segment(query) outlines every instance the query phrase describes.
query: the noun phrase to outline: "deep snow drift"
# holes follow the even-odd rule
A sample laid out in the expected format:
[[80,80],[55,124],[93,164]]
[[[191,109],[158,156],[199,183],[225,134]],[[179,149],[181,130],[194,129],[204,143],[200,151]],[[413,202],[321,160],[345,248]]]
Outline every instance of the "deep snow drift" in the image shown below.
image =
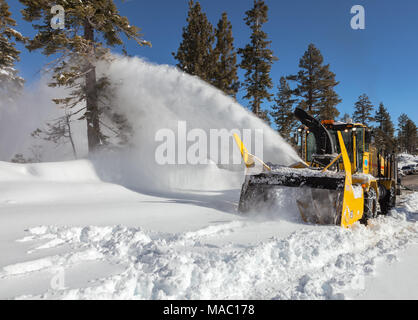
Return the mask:
[[[416,255],[418,249],[417,192],[403,197],[399,208],[386,217],[376,219],[367,227],[357,224],[351,229],[344,229],[334,226],[315,226],[302,223],[291,203],[290,194],[282,193],[278,201],[277,216],[250,217],[237,214],[236,209],[239,191],[221,189],[203,192],[197,191],[164,197],[135,193],[117,185],[101,182],[90,162],[84,161],[22,165],[0,162],[0,298],[85,299],[99,298],[154,299],[234,299],[311,299],[374,298],[389,282],[390,286],[382,298],[418,298],[417,285]],[[408,252],[412,256],[405,257],[402,252]],[[409,272],[398,274],[397,269]],[[398,282],[388,281],[393,277]]]

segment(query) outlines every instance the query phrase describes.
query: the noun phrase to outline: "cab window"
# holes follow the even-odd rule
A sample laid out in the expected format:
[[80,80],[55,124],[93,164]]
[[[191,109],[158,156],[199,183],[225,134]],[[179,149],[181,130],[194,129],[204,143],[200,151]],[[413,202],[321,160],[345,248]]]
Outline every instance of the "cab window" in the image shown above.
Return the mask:
[[307,135],[307,149],[306,160],[307,162],[311,162],[312,160],[312,155],[316,153],[317,150],[316,145],[316,139],[313,133],[311,132],[310,131]]
[[[347,133],[344,129],[344,131],[341,131],[341,132],[346,149],[350,159],[350,162],[353,162],[353,142],[352,135],[351,131],[347,131]],[[337,149],[338,153],[341,153],[341,149],[339,143],[337,145]],[[335,134],[336,135],[337,135],[336,131]]]
[[360,170],[358,171],[362,171],[363,166],[363,162],[364,144],[364,128],[357,128],[356,131],[356,147],[357,159],[358,159],[357,168]]

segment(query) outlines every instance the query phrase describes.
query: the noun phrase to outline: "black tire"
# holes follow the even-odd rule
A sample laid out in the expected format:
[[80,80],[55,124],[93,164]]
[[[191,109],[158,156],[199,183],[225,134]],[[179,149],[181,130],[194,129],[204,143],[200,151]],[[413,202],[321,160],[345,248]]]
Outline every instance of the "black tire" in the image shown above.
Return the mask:
[[392,185],[392,186],[389,193],[389,209],[392,209],[396,207],[396,200],[397,194],[395,186]]
[[368,220],[377,217],[377,211],[378,207],[377,194],[374,188],[370,188],[368,192],[364,192],[364,211],[363,216],[361,220],[361,223],[366,224]]
[[388,214],[390,210],[394,208],[396,205],[396,190],[394,186],[392,185],[390,189],[390,190],[387,191],[383,199],[382,199],[380,203],[381,209],[381,214],[386,215]]

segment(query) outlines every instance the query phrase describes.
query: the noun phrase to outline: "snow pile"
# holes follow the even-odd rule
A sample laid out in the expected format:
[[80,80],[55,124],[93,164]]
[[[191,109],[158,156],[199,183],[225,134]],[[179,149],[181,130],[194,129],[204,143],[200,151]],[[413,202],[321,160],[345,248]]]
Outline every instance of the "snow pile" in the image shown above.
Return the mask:
[[0,181],[20,182],[23,181],[39,181],[62,182],[68,183],[75,182],[98,182],[100,181],[93,166],[89,160],[77,160],[76,161],[72,161],[52,163],[17,164],[0,161]]
[[33,252],[49,249],[65,244],[71,246],[71,252],[7,266],[0,273],[0,278],[17,276],[53,268],[68,268],[77,263],[94,260],[104,260],[124,267],[121,273],[100,279],[90,286],[83,288],[63,288],[46,292],[41,298],[86,299],[340,299],[347,298],[347,292],[364,290],[365,276],[373,274],[379,261],[396,261],[398,250],[418,241],[418,224],[414,215],[418,213],[416,207],[417,193],[408,198],[402,210],[392,211],[390,216],[377,218],[367,227],[357,224],[351,229],[332,227],[303,228],[282,239],[276,238],[246,246],[231,244],[220,247],[211,245],[209,240],[240,231],[251,221],[227,223],[178,234],[154,232],[121,226],[107,227],[63,227],[47,226],[30,229],[30,235],[22,239],[23,242],[43,241],[42,246],[34,247]]
[[407,212],[418,213],[418,199],[417,192],[414,192],[414,193],[406,195],[402,202],[403,206],[406,208]]
[[[0,161],[0,214],[3,205],[10,206],[28,205],[31,211],[33,211],[33,205],[44,204],[55,205],[74,202],[81,203],[79,202],[88,203],[94,197],[103,201],[108,200],[111,193],[113,202],[120,192],[126,190],[123,187],[104,183],[98,176],[94,167],[90,161],[86,160],[76,160],[74,161],[47,163],[19,164]],[[5,219],[8,225],[12,222]],[[11,214],[9,220],[15,218]],[[113,193],[108,191],[113,188]],[[6,214],[10,213],[6,210]]]

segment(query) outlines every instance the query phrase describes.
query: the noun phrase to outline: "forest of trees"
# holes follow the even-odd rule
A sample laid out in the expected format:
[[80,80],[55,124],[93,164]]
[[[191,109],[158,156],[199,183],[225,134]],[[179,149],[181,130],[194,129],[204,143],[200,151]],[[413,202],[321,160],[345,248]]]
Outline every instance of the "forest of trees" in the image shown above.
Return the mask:
[[[71,143],[76,158],[77,152],[71,137],[71,122],[85,120],[88,148],[91,153],[106,145],[108,137],[103,133],[102,126],[110,126],[123,144],[129,139],[129,125],[124,117],[114,112],[106,98],[107,78],[98,78],[95,67],[97,61],[111,61],[110,49],[124,45],[123,38],[135,40],[139,46],[151,44],[142,38],[139,28],[132,25],[126,17],[121,16],[113,0],[68,1],[58,0],[53,3],[66,7],[66,29],[51,28],[51,2],[47,0],[19,0],[23,8],[21,12],[23,19],[31,23],[35,32],[33,37],[26,37],[15,30],[16,21],[12,18],[7,0],[0,0],[0,96],[12,99],[24,87],[24,80],[18,74],[15,65],[19,58],[19,52],[16,48],[16,43],[21,41],[30,52],[37,51],[50,58],[49,69],[52,75],[49,86],[70,88],[69,97],[53,99],[65,112],[64,116],[46,125],[47,129],[34,131],[32,136],[57,143]],[[271,42],[263,26],[268,22],[268,7],[264,0],[254,0],[253,6],[244,13],[243,22],[249,29],[250,37],[243,48],[234,47],[233,27],[226,12],[222,13],[215,26],[211,24],[199,1],[189,0],[186,23],[182,32],[182,38],[177,51],[172,53],[178,68],[209,83],[234,99],[239,95],[248,102],[247,106],[255,115],[269,124],[281,134],[283,138],[292,143],[299,126],[293,115],[294,107],[301,107],[314,116],[323,119],[346,120],[351,117],[347,113],[340,117],[339,105],[342,101],[335,89],[339,84],[334,73],[319,49],[312,42],[300,57],[298,69],[294,74],[281,76],[278,84],[273,83],[271,72],[272,65],[279,60],[271,48]],[[400,115],[396,127],[383,101],[376,108],[364,92],[353,105],[352,121],[363,123],[373,128],[377,145],[388,151],[417,153],[418,141],[416,124],[405,114]],[[238,75],[241,68],[244,77],[241,82]],[[17,155],[17,161],[22,160],[21,155]]]
[[[272,64],[278,59],[270,48],[271,42],[262,27],[268,20],[268,7],[263,0],[254,0],[254,6],[245,13],[244,21],[251,31],[249,42],[245,47],[235,50],[231,24],[224,12],[217,28],[213,28],[198,2],[190,1],[187,23],[183,30],[183,38],[177,52],[172,54],[178,62],[177,66],[186,73],[200,77],[234,98],[240,89],[244,91],[243,98],[249,101],[248,108],[260,118],[272,125],[288,143],[294,144],[299,125],[292,112],[297,105],[320,119],[349,120],[365,124],[374,130],[375,144],[386,151],[415,152],[418,146],[416,127],[413,121],[404,114],[399,118],[396,137],[394,123],[382,102],[376,111],[367,94],[361,94],[353,106],[353,116],[345,114],[340,118],[338,106],[342,101],[334,89],[339,83],[329,64],[325,64],[321,52],[314,44],[310,44],[299,61],[299,71],[295,74],[280,77],[275,96],[271,91],[273,85],[270,73]],[[240,67],[245,72],[243,83],[238,82],[237,71]],[[241,56],[241,62],[237,62],[237,54]],[[267,106],[268,101],[273,101],[273,105]],[[221,51],[219,43],[223,44]]]

